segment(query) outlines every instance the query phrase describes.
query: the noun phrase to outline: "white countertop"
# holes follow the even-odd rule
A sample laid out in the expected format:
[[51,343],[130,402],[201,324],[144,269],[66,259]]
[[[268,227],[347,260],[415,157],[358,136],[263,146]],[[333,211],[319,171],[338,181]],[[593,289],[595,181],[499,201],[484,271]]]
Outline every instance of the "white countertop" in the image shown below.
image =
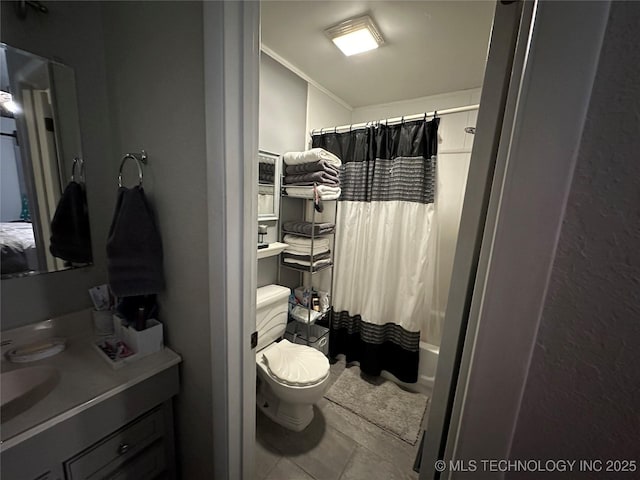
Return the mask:
[[272,242],[266,248],[258,249],[257,252],[257,258],[260,259],[273,256],[278,255],[284,251],[289,245],[285,243],[277,242]]
[[[66,350],[59,354],[39,361],[22,364],[12,364],[3,358],[1,366],[3,372],[34,366],[44,365],[56,368],[60,375],[59,383],[47,396],[29,409],[2,423],[0,451],[4,451],[33,436],[181,362],[181,357],[168,348],[140,359],[116,371],[103,360],[92,346],[94,338],[91,328],[91,310],[86,310],[66,317],[8,331],[2,333],[2,340],[15,339],[10,349],[24,342],[24,338],[41,338],[45,336],[61,336],[66,338],[67,344]],[[3,354],[9,348],[3,347]]]

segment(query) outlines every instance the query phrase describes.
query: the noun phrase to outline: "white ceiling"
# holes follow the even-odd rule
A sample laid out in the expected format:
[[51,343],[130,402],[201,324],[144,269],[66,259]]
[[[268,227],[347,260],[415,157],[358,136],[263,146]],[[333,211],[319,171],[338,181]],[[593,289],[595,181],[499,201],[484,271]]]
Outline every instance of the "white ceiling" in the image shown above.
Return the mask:
[[[478,0],[468,1],[316,1],[262,1],[262,44],[267,47],[353,107],[383,103],[479,87],[482,82],[495,2]],[[325,29],[347,19],[368,13],[374,20],[387,43],[376,50],[346,58],[323,33]]]

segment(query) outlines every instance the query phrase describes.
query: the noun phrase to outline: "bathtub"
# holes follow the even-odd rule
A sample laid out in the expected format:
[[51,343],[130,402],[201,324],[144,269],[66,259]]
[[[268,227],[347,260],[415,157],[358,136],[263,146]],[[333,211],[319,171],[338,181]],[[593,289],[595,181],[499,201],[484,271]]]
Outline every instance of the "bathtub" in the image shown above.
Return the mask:
[[381,376],[386,379],[390,380],[410,391],[414,391],[429,394],[431,394],[434,384],[439,353],[439,347],[425,342],[420,342],[418,379],[417,383],[405,383],[400,381],[393,375],[386,371],[382,371]]

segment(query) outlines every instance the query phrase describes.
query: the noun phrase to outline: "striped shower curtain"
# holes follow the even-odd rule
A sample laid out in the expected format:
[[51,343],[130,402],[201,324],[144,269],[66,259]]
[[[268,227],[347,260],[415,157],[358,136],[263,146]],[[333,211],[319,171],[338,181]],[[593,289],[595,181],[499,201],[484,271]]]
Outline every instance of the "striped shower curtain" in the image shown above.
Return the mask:
[[409,122],[396,125],[379,125],[344,133],[327,133],[314,136],[312,140],[313,147],[321,147],[339,156],[343,163],[341,177],[342,194],[338,206],[336,222],[336,240],[334,264],[333,309],[330,337],[330,355],[346,354],[347,361],[359,361],[362,372],[377,376],[385,369],[404,382],[416,382],[418,375],[420,327],[429,315],[433,289],[433,233],[438,118],[428,121]]

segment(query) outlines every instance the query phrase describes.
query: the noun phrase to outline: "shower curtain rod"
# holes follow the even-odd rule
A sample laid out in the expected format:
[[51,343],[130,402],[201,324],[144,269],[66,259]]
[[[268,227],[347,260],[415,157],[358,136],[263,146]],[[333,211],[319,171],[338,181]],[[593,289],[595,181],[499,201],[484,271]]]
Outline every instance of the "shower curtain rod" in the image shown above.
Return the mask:
[[421,119],[427,117],[432,117],[475,110],[479,109],[479,104],[475,104],[462,107],[458,107],[447,109],[404,116],[385,119],[377,121],[372,121],[348,125],[343,125],[335,127],[326,127],[319,129],[313,129],[309,132],[312,137],[315,134],[322,134],[324,130],[336,132],[340,130],[353,130],[363,128],[373,124],[379,123],[390,124]]

